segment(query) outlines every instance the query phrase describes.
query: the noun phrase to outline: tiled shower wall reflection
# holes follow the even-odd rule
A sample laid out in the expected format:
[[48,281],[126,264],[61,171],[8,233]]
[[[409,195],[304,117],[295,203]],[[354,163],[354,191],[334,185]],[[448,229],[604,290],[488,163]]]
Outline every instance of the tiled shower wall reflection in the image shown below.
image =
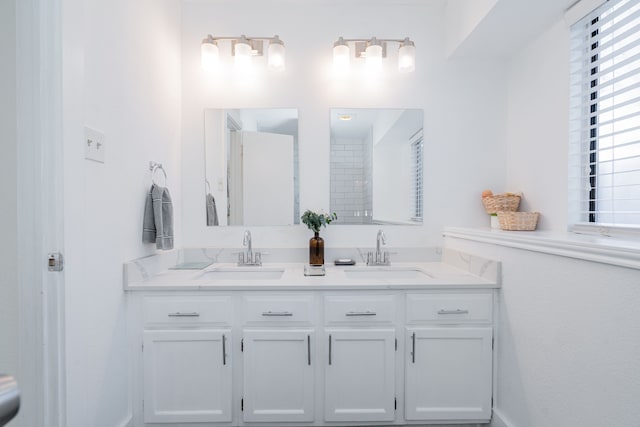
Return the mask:
[[330,211],[338,214],[338,223],[347,224],[370,224],[372,220],[372,182],[371,178],[372,168],[372,136],[371,132],[364,138],[333,138],[331,142],[331,161],[330,170],[331,188]]

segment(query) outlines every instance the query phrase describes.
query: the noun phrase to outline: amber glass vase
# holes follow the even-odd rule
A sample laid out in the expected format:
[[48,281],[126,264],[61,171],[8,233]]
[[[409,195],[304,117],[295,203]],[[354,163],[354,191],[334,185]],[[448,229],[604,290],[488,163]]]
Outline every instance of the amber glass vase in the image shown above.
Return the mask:
[[309,264],[314,265],[324,265],[324,240],[319,236],[319,232],[315,232],[313,237],[309,240]]

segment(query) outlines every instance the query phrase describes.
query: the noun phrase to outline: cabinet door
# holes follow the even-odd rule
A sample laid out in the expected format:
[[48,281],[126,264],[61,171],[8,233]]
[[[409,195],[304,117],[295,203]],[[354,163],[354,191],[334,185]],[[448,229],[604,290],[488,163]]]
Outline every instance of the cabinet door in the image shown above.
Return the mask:
[[246,422],[289,422],[314,421],[314,374],[313,345],[314,335],[312,329],[281,330],[245,330],[243,344],[244,362],[243,417]]
[[379,329],[336,329],[326,329],[327,354],[325,376],[325,421],[392,421],[395,417],[395,330],[391,328]]
[[143,360],[144,364],[144,422],[231,422],[232,380],[230,334],[229,330],[146,330],[144,334]]
[[492,330],[489,326],[482,328],[409,328],[407,335],[407,353],[405,387],[405,416],[407,420],[489,420],[491,415],[492,375]]

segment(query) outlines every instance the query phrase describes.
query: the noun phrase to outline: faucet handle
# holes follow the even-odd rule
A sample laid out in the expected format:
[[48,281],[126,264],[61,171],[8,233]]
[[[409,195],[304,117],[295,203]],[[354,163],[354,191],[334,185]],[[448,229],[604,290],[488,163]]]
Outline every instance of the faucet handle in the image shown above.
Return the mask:
[[244,252],[240,252],[239,254],[238,252],[238,265],[244,265],[245,263],[244,256]]
[[261,253],[259,252],[255,252],[254,255],[254,264],[260,266],[262,264],[261,261]]
[[373,265],[374,263],[374,258],[372,250],[367,252],[367,257],[366,264],[369,265]]

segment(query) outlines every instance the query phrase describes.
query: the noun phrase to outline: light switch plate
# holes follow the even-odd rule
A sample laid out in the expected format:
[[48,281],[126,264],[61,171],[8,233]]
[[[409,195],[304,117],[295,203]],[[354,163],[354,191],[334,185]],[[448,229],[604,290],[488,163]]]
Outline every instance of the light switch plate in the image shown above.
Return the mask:
[[85,153],[85,159],[95,161],[101,163],[105,163],[105,138],[104,134],[94,129],[85,126],[85,137],[84,141]]

